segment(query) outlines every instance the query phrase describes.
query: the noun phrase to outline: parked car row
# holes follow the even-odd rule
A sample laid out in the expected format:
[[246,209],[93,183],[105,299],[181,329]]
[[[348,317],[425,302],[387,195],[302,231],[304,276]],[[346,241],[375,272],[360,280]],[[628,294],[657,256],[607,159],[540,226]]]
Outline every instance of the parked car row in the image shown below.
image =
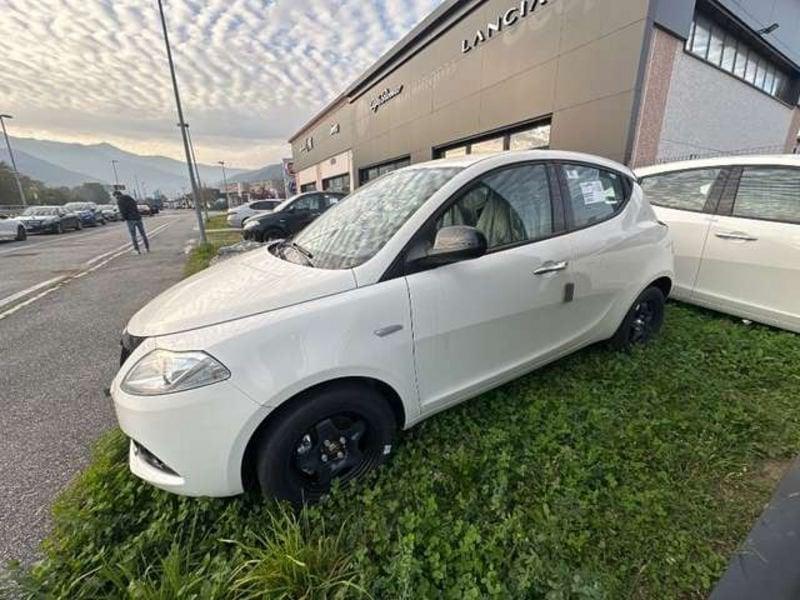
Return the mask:
[[255,215],[267,213],[272,211],[282,203],[283,199],[271,199],[269,200],[262,200],[252,201],[230,209],[227,212],[227,222],[230,227],[237,228],[241,228],[247,219]]
[[439,160],[394,171],[358,189],[346,199],[321,193],[302,194],[245,225],[243,236],[258,240],[286,238],[197,274],[162,294],[134,316],[123,335],[121,368],[111,387],[119,424],[130,439],[130,469],[157,487],[185,495],[228,496],[256,487],[264,494],[300,503],[320,498],[334,482],[356,478],[383,462],[392,451],[396,431],[600,340],[620,350],[648,342],[661,330],[666,297],[670,296],[800,332],[800,160],[794,158],[731,159],[658,166],[635,173],[612,161],[570,152],[529,151]]
[[22,241],[26,239],[29,234],[46,233],[60,234],[70,230],[80,230],[84,227],[94,227],[122,219],[116,206],[111,204],[99,205],[89,202],[73,202],[60,206],[29,206],[21,215],[14,217],[0,215],[0,239]]

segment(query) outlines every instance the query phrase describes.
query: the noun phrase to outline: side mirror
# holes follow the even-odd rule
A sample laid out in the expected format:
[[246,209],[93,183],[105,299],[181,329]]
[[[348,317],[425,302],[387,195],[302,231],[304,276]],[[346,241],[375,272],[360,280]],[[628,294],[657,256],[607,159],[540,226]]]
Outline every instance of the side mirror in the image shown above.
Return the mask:
[[420,259],[420,263],[426,265],[443,265],[480,257],[486,253],[488,248],[487,239],[481,231],[473,226],[454,226],[444,227],[437,232],[433,248],[427,252],[425,256]]

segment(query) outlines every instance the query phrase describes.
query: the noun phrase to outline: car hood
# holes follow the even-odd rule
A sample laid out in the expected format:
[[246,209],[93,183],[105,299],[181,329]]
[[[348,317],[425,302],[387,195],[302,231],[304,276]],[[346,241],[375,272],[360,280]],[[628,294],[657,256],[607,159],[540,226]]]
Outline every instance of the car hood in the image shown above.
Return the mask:
[[356,282],[352,270],[329,270],[310,268],[285,261],[274,256],[265,247],[222,262],[187,279],[164,292],[138,311],[128,324],[128,333],[138,337],[149,337],[170,334],[200,328],[281,308],[344,292],[356,288]]

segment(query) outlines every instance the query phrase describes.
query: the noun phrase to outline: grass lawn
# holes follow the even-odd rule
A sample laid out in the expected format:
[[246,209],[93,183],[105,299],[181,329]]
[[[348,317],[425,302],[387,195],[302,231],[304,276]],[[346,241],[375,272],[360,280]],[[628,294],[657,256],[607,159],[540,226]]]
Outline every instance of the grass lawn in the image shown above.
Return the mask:
[[116,431],[99,441],[92,464],[61,497],[54,509],[55,530],[44,544],[45,559],[32,569],[15,575],[30,597],[99,598],[433,598],[699,598],[707,595],[770,495],[784,463],[800,450],[800,337],[671,303],[662,335],[655,343],[628,356],[593,347],[434,417],[401,436],[390,463],[364,481],[334,492],[323,504],[296,514],[258,498],[186,499],[158,491],[128,474],[126,440]]
[[230,228],[227,222],[227,214],[219,214],[221,215],[210,216],[206,221],[206,229],[226,229]]
[[220,229],[230,229],[225,221],[227,215],[218,215],[209,218],[206,222],[207,235],[208,243],[199,245],[192,250],[189,255],[184,270],[184,275],[188,277],[206,268],[217,253],[220,247],[234,244],[241,241],[242,237],[240,231],[226,231],[216,232],[207,230]]

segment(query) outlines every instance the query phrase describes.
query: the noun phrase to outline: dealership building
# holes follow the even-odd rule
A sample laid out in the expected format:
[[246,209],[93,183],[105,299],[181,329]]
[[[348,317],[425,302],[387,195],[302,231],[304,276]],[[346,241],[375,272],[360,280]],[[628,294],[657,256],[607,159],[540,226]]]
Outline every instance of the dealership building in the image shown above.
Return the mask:
[[796,147],[800,122],[800,0],[447,0],[290,139],[299,189],[351,190],[393,169],[434,158],[529,148],[550,148],[590,152],[635,166],[686,158],[732,153],[790,152]]

